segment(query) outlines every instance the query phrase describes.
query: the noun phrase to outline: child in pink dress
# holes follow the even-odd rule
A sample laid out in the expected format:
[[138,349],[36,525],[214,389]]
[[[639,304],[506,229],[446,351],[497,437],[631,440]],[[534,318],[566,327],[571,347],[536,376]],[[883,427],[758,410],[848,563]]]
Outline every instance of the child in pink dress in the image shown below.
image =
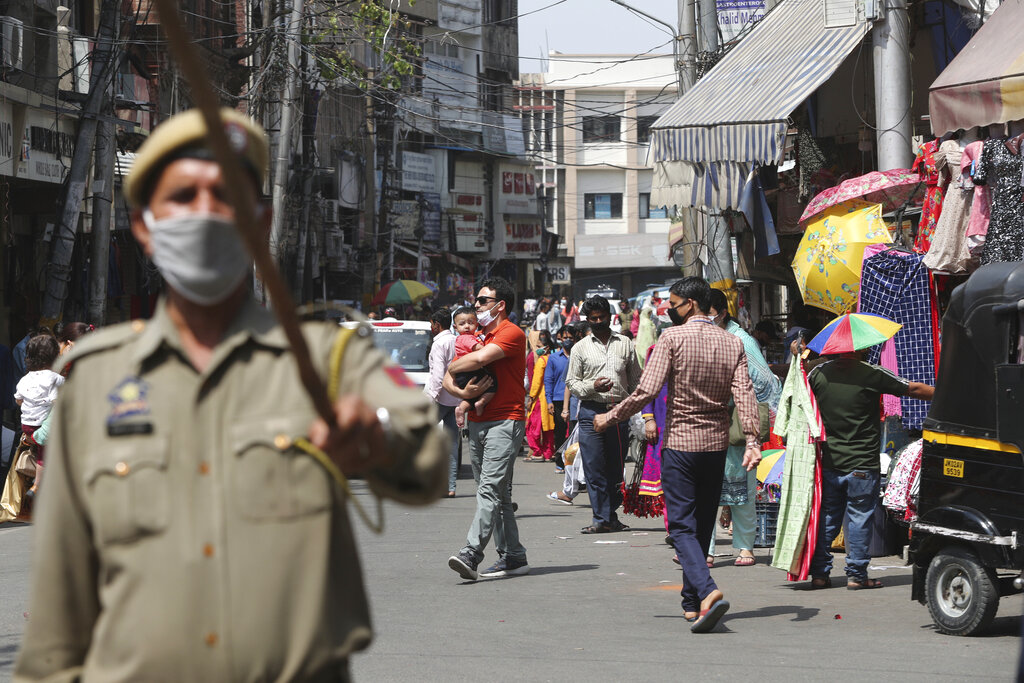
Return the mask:
[[[453,316],[453,325],[457,334],[455,342],[455,359],[461,358],[471,352],[481,349],[482,345],[476,334],[478,324],[475,311],[471,308],[465,307],[457,310]],[[492,381],[491,385],[472,405],[475,409],[477,415],[481,415],[485,407],[494,397],[497,387],[496,377],[490,368],[486,367],[475,371],[458,373],[454,375],[454,383],[460,388],[465,388],[469,381],[485,377],[490,377]],[[457,425],[461,428],[465,423],[465,416],[471,405],[470,401],[464,399],[456,408],[455,412]]]

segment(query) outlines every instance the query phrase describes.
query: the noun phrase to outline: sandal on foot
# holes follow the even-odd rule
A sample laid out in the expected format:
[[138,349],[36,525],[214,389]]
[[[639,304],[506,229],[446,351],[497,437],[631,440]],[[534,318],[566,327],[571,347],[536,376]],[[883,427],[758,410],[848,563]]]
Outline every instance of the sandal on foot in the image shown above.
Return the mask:
[[728,611],[730,604],[727,600],[723,599],[715,603],[709,608],[700,612],[697,620],[693,622],[690,629],[692,633],[707,633],[714,629],[724,614]]
[[610,527],[612,531],[618,532],[631,531],[631,528],[627,525],[623,524],[620,520],[616,520],[611,523]]
[[721,514],[719,518],[718,522],[720,526],[723,530],[728,530],[731,524],[732,520],[731,508],[728,506],[723,506]]
[[589,525],[581,529],[581,534],[597,534],[608,533],[612,531],[610,527],[606,525]]
[[755,565],[756,561],[755,557],[751,556],[744,556],[740,555],[742,556],[737,557],[733,564],[736,566],[743,567]]
[[456,497],[456,493],[453,489],[453,491],[449,491],[447,495],[448,498],[454,498]]
[[871,578],[866,578],[862,580],[849,580],[847,586],[847,590],[860,590],[882,588],[882,583],[880,580]]
[[817,590],[830,588],[832,587],[831,578],[827,576],[822,577],[812,577],[810,585],[810,590]]
[[547,498],[565,505],[572,505],[574,504],[572,499],[567,499],[562,497],[564,494],[561,492],[551,492],[547,494]]
[[543,458],[539,456],[530,455],[525,457],[524,460],[526,462],[546,462]]

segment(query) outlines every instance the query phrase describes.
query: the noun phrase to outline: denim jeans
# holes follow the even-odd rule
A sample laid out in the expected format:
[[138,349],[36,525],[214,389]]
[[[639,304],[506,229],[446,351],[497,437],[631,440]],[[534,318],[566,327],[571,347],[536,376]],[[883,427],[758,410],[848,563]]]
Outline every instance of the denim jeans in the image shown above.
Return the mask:
[[815,577],[828,576],[832,568],[832,556],[830,547],[842,527],[845,515],[847,522],[844,539],[846,554],[846,574],[850,580],[862,581],[867,578],[867,570],[870,559],[869,550],[872,538],[874,512],[879,500],[880,475],[878,471],[860,470],[844,473],[833,470],[822,469],[822,502],[819,518],[817,544],[810,564],[810,574]]
[[456,423],[455,412],[456,406],[446,406],[441,404],[437,404],[439,418],[443,422],[444,428],[451,440],[449,476],[448,490],[454,492],[456,489],[456,485],[459,463],[459,455],[461,439],[459,430]]
[[520,452],[525,434],[525,421],[504,420],[485,422],[469,422],[470,459],[477,486],[477,502],[475,516],[469,531],[464,549],[470,551],[479,562],[483,557],[483,552],[493,533],[498,554],[513,560],[526,561],[526,550],[520,543],[517,524],[511,498],[511,484],[515,459]]
[[608,411],[604,405],[584,400],[579,407],[579,455],[583,464],[593,516],[593,525],[609,525],[618,520],[616,510],[622,505],[623,497],[621,488],[629,435],[627,424],[609,425],[606,431],[599,434],[593,430],[594,415]]
[[682,606],[684,611],[699,611],[700,602],[717,588],[706,565],[705,552],[712,536],[721,492],[726,451],[700,452],[679,451],[666,448],[662,450],[662,482],[669,533],[683,572]]

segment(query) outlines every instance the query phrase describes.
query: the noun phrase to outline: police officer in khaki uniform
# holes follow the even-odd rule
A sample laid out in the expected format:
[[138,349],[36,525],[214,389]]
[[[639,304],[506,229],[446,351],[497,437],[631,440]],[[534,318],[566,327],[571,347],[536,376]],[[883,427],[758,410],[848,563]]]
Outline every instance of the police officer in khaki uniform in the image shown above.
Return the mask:
[[[249,259],[237,237],[221,171],[205,144],[206,127],[198,111],[189,111],[160,125],[140,150],[124,191],[134,207],[131,231],[166,279],[167,291],[151,321],[114,326],[84,338],[68,361],[74,365],[57,404],[37,520],[30,615],[14,680],[177,681],[347,681],[349,656],[371,642],[368,606],[344,494],[322,465],[296,445],[304,437],[324,449],[346,475],[361,474],[375,494],[414,504],[433,502],[446,488],[447,447],[431,402],[372,346],[368,329],[340,335],[337,325],[309,323],[302,328],[320,376],[329,376],[331,350],[344,343],[333,427],[317,419],[280,326],[248,294]],[[252,177],[251,198],[262,228],[269,231],[270,216],[257,197],[269,163],[265,133],[249,119],[225,109],[221,115],[228,137]]]

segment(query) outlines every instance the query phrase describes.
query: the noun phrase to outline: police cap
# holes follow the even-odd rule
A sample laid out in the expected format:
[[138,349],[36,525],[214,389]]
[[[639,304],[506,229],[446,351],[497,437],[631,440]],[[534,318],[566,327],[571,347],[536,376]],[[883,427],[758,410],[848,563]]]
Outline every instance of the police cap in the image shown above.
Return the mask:
[[[207,126],[200,110],[192,109],[173,116],[157,126],[138,151],[131,171],[124,184],[124,196],[133,207],[140,207],[146,204],[160,174],[167,165],[176,159],[187,158],[215,159],[207,143]],[[244,167],[252,174],[258,185],[262,185],[269,167],[269,149],[265,131],[253,120],[232,109],[222,108],[220,114],[230,146],[237,154]]]

